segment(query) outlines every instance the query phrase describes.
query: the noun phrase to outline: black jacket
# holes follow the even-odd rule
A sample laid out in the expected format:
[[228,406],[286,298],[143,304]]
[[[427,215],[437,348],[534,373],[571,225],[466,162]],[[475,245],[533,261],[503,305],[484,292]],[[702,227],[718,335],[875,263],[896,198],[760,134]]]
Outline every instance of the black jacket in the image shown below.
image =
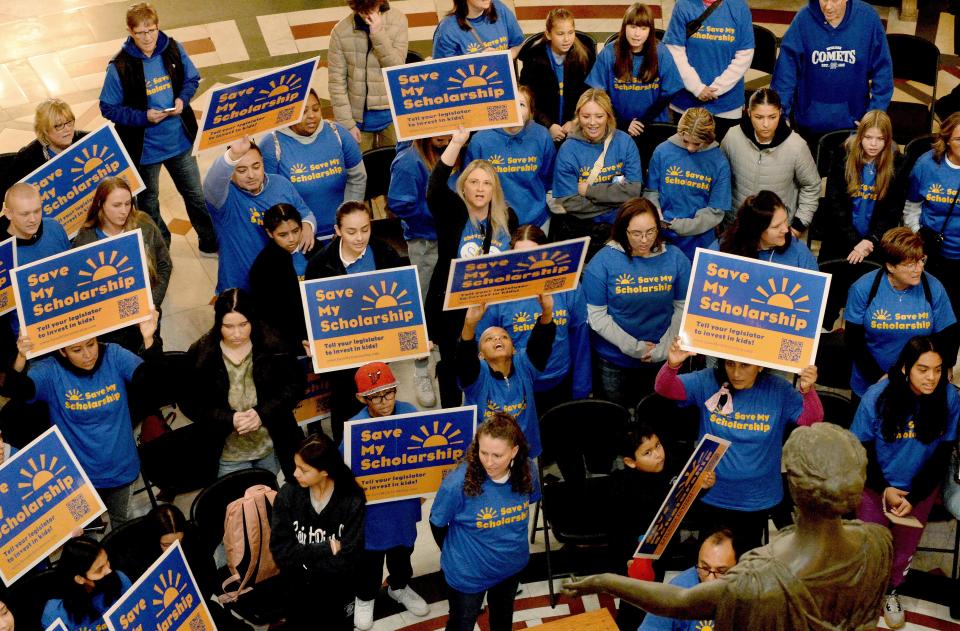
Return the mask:
[[[273,441],[275,452],[286,478],[293,479],[293,452],[303,436],[293,415],[293,410],[303,396],[306,384],[304,371],[294,355],[280,351],[283,343],[262,323],[253,333],[253,376],[258,402],[255,409]],[[212,450],[219,454],[226,438],[233,430],[233,411],[228,402],[229,381],[221,349],[219,332],[207,332],[187,350],[186,366],[192,366],[193,373],[185,380],[187,392],[181,404],[190,420],[207,425]]]
[[[310,280],[345,275],[347,272],[340,258],[339,249],[341,241],[340,237],[335,237],[330,242],[320,253],[311,260],[307,267],[305,279]],[[376,238],[372,237],[367,245],[373,255],[376,270],[399,267],[406,264],[403,259],[392,247]]]
[[[4,191],[41,166],[54,156],[48,158],[44,151],[45,147],[38,140],[34,140],[16,152],[6,173],[0,174],[0,185]],[[89,133],[85,131],[75,131],[71,143],[75,143]]]
[[588,86],[585,81],[596,58],[595,50],[588,49],[588,60],[586,68],[581,69],[571,64],[569,54],[564,64],[564,105],[563,112],[559,112],[559,85],[554,71],[549,42],[544,39],[529,49],[523,59],[523,66],[520,76],[520,83],[529,87],[533,91],[535,106],[535,120],[548,129],[554,124],[562,125],[574,118],[577,101]]

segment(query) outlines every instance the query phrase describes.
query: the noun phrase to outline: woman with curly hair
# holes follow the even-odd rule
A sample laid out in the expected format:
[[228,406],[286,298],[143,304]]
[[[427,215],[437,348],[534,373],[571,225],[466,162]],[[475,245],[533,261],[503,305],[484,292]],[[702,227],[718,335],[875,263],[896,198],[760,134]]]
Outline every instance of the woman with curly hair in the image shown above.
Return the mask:
[[498,411],[479,427],[463,462],[444,479],[434,501],[430,519],[431,528],[441,551],[441,566],[449,591],[450,612],[445,631],[472,631],[478,618],[486,595],[489,609],[489,627],[491,631],[507,631],[512,628],[513,604],[519,582],[519,574],[526,566],[529,559],[529,549],[526,539],[530,503],[538,501],[540,497],[535,465],[528,459],[528,447],[522,431],[511,415]]

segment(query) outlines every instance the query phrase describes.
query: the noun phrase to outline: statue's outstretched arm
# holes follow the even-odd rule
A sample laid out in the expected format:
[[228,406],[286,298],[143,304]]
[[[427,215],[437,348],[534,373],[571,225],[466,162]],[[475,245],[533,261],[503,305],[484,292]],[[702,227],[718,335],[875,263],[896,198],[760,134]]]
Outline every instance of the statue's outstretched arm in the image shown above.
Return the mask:
[[645,581],[608,573],[577,580],[565,582],[562,587],[564,595],[571,597],[603,592],[620,598],[648,612],[664,617],[679,619],[712,619],[723,590],[723,581],[712,581],[687,588],[656,582]]

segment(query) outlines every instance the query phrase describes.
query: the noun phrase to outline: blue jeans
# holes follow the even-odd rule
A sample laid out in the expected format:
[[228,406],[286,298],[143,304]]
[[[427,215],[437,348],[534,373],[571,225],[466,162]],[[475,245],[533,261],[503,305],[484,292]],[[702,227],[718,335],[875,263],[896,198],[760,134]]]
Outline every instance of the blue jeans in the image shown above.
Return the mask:
[[198,164],[188,149],[182,154],[169,158],[162,162],[148,165],[142,164],[137,167],[146,187],[137,197],[138,208],[149,215],[157,225],[165,241],[169,244],[171,236],[169,230],[160,215],[159,200],[159,177],[161,165],[166,167],[167,171],[184,201],[187,214],[190,221],[197,233],[200,249],[204,251],[212,252],[217,250],[217,242],[211,219],[206,207]]
[[521,575],[517,574],[505,579],[487,590],[476,593],[465,593],[449,588],[448,600],[449,604],[449,617],[444,631],[473,631],[474,627],[481,612],[484,596],[487,596],[489,631],[510,631],[512,627],[512,622],[514,602]]
[[130,502],[133,492],[133,485],[137,482],[137,478],[124,486],[105,488],[100,488],[96,489],[107,510],[108,515],[110,520],[111,530],[118,528],[128,521],[135,518],[130,509]]
[[257,468],[267,469],[275,474],[279,474],[280,468],[278,460],[276,456],[275,451],[271,451],[268,455],[260,459],[244,461],[225,461],[221,459],[219,462],[218,474],[218,478],[222,477],[230,473],[244,469]]

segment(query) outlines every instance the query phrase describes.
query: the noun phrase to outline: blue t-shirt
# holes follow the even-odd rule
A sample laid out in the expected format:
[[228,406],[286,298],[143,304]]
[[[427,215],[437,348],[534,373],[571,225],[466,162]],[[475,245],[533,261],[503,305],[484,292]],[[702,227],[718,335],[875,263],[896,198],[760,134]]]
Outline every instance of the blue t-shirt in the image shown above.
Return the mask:
[[516,352],[512,359],[512,372],[506,380],[493,375],[487,362],[481,359],[478,378],[471,384],[467,386],[457,382],[464,394],[464,405],[476,405],[482,421],[497,412],[505,412],[514,416],[528,443],[530,457],[537,458],[541,452],[539,421],[534,394],[534,381],[540,373],[529,360],[526,352]]
[[933,454],[939,444],[945,442],[949,443],[957,440],[957,424],[960,413],[960,397],[952,383],[946,386],[948,411],[946,431],[927,445],[916,438],[913,419],[908,419],[906,430],[898,432],[893,442],[887,442],[882,435],[882,417],[877,405],[879,398],[889,385],[889,381],[884,380],[867,389],[858,408],[850,430],[862,443],[873,442],[878,463],[888,484],[900,490],[910,491],[915,477]]
[[[284,132],[270,133],[265,137],[261,146],[264,170],[268,173],[279,174],[288,179],[314,214],[318,223],[316,233],[320,237],[333,234],[337,208],[345,201],[344,193],[347,182],[347,171],[363,162],[359,146],[347,130],[338,124],[324,121],[311,142],[305,143]],[[337,131],[332,130],[335,124]]]
[[[553,197],[558,199],[578,194],[578,183],[586,182],[595,163],[603,150],[603,142],[592,143],[572,135],[565,140],[558,151],[554,175],[552,191]],[[623,131],[615,130],[614,136],[604,157],[603,167],[595,183],[600,184],[624,180],[629,182],[642,183],[643,177],[639,152],[632,138]],[[615,207],[610,211],[594,217],[593,221],[597,223],[612,223],[618,211]]]
[[[572,372],[572,394],[574,399],[586,398],[591,393],[592,383],[589,340],[586,307],[582,287],[571,291],[553,294],[553,320],[556,324],[556,333],[552,350],[544,371],[535,378],[535,392],[546,392],[557,386]],[[531,333],[542,311],[537,298],[528,298],[510,302],[491,305],[486,310],[477,327],[477,331],[481,333],[491,326],[498,326],[506,330],[518,352],[524,352]]]
[[430,174],[427,167],[415,146],[411,145],[399,150],[390,168],[390,182],[387,195],[388,208],[401,220],[405,240],[421,239],[436,241],[437,235],[434,220],[428,209],[426,201],[426,189]]
[[[938,333],[957,321],[949,299],[941,282],[925,272],[933,304],[927,302],[922,282],[901,291],[895,290],[883,270],[877,270],[866,274],[853,284],[848,294],[844,318],[849,322],[861,325],[864,329],[865,342],[868,350],[880,369],[886,372],[893,366],[907,341],[914,336]],[[851,379],[851,389],[861,397],[870,385],[854,363]],[[885,276],[880,282],[873,300],[866,304],[877,273]]]
[[[345,266],[346,274],[354,274],[366,272],[376,271],[376,264],[372,250],[368,245],[359,258]],[[336,242],[338,248],[343,242]],[[332,243],[330,247],[335,247]]]
[[461,464],[444,478],[434,499],[429,522],[438,527],[450,526],[441,551],[441,567],[447,583],[455,590],[466,593],[480,593],[522,570],[529,560],[529,545],[527,541],[527,525],[529,518],[529,504],[540,499],[537,465],[531,460],[528,464],[532,478],[532,492],[527,495],[514,493],[509,480],[499,485],[488,478],[483,482],[481,494],[475,497],[466,496],[463,489],[467,465]]
[[[614,75],[615,55],[615,44],[609,44],[601,50],[586,82],[590,87],[603,89],[611,98],[615,114],[619,123],[628,123],[634,119],[645,122],[667,122],[671,119],[666,104],[670,97],[683,89],[683,84],[671,54],[662,44],[657,44],[658,75],[647,83],[636,79],[645,57],[641,54],[634,54],[630,80],[624,81]],[[658,104],[662,109],[651,117],[651,110]]]
[[142,361],[139,357],[117,345],[108,343],[100,346],[99,364],[92,373],[80,375],[63,367],[55,357],[49,356],[30,365],[28,376],[34,383],[36,391],[33,401],[43,401],[48,405],[51,422],[60,429],[95,488],[110,488],[125,485],[136,479],[140,467],[130,416],[127,386]]
[[449,15],[441,20],[433,36],[433,58],[437,59],[481,52],[485,49],[505,51],[524,42],[524,35],[514,14],[499,0],[493,0],[492,5],[496,9],[497,19],[495,23],[490,22],[486,13],[474,19],[466,19],[472,29],[465,31],[461,29],[455,16]]
[[[47,601],[42,612],[41,621],[42,627],[47,628],[60,618],[68,631],[105,631],[107,627],[102,616],[115,602],[107,603],[103,594],[98,594],[92,597],[93,605],[96,611],[100,612],[101,616],[94,620],[85,619],[75,623],[69,616],[62,599],[56,598]],[[131,588],[132,583],[123,572],[116,570],[117,575],[120,580],[121,590],[121,595]]]
[[[666,244],[664,253],[649,257],[627,256],[618,245],[610,243],[600,250],[585,268],[582,279],[587,305],[604,307],[617,325],[637,340],[658,343],[669,328],[674,310],[673,302],[685,299],[691,268],[690,262],[679,249]],[[643,366],[642,360],[624,354],[616,345],[594,332],[592,338],[595,351],[604,359],[622,367],[631,368]]]
[[299,280],[304,280],[306,269],[308,262],[305,256],[297,249],[291,256],[295,272]]
[[[702,0],[677,0],[663,41],[665,45],[685,47],[688,60],[704,85],[709,86],[727,69],[739,50],[752,50],[754,46],[752,15],[746,0],[725,0],[701,25],[698,31],[689,38],[686,37],[686,24],[698,18],[707,9]],[[734,86],[715,100],[705,103],[686,90],[680,91],[672,102],[681,112],[691,107],[704,107],[714,115],[743,108],[744,80],[741,76]]]
[[[714,620],[683,620],[666,618],[647,613],[638,631],[708,631],[714,628]],[[670,581],[671,585],[684,588],[690,588],[700,584],[699,576],[696,567],[691,567],[679,574]]]
[[477,158],[489,161],[497,172],[508,205],[516,211],[519,225],[528,224],[542,226],[550,216],[546,202],[547,189],[551,189],[556,151],[550,133],[540,124],[530,120],[517,134],[511,134],[502,129],[481,130],[474,135],[466,149],[464,164],[468,164]]
[[[475,223],[468,219],[461,233],[460,242],[458,249],[458,258],[472,258],[483,255],[483,245],[485,236],[489,223],[489,218]],[[491,238],[488,254],[507,252],[510,248],[510,236],[506,228],[501,227]]]
[[[401,500],[366,505],[364,528],[364,546],[366,550],[388,550],[395,547],[413,547],[417,536],[416,524],[421,520],[421,503],[419,497]],[[393,414],[402,414],[418,412],[412,404],[397,400]],[[349,420],[360,420],[372,418],[369,414],[369,410],[366,406],[361,412],[354,416]]]
[[[759,260],[776,263],[813,271],[820,271],[816,259],[805,244],[799,240],[790,236],[790,244],[783,252],[779,252],[775,249],[771,250],[759,250],[756,258]],[[720,251],[720,247],[719,240],[714,240],[709,247],[709,250]]]
[[42,231],[40,238],[25,246],[16,244],[19,239],[15,240],[16,260],[18,265],[22,266],[71,249],[71,245],[63,226],[54,219],[44,217],[41,221]]
[[863,166],[861,173],[861,184],[859,189],[852,197],[852,217],[853,225],[859,236],[863,238],[869,233],[871,221],[877,197],[875,185],[876,181],[876,166],[872,163],[868,163]]
[[364,132],[368,132],[372,133],[381,131],[392,124],[392,117],[389,109],[374,110],[364,109],[363,118],[359,126],[360,130]]
[[[679,218],[692,218],[700,208],[713,208],[728,212],[732,206],[731,175],[729,163],[718,146],[692,153],[668,139],[659,145],[652,154],[647,177],[647,187],[658,192],[659,202],[664,219],[668,221]],[[706,248],[715,239],[714,230],[710,229],[699,235],[681,237],[671,230],[664,231],[667,239],[683,251],[692,260],[696,247]]]
[[547,53],[558,84],[558,105],[557,112],[562,116],[564,109],[564,68],[566,55],[559,57],[550,49]]
[[731,390],[733,411],[729,416],[707,408],[705,402],[721,389],[711,367],[692,373],[678,375],[686,390],[686,399],[681,405],[696,405],[700,413],[700,437],[708,433],[730,441],[730,446],[716,468],[716,483],[703,498],[704,503],[721,508],[742,511],[757,511],[770,508],[782,501],[783,489],[781,474],[781,451],[784,432],[788,423],[796,423],[802,413],[803,401],[801,394],[786,380],[776,375],[761,372],[752,388],[745,390]]
[[948,224],[944,225],[952,202],[960,186],[960,168],[951,168],[945,156],[938,165],[931,150],[921,156],[917,161],[910,174],[907,200],[913,202],[921,202],[921,213],[920,224],[938,232],[944,231],[944,240],[941,252],[946,259],[960,259],[960,212],[956,209]]

